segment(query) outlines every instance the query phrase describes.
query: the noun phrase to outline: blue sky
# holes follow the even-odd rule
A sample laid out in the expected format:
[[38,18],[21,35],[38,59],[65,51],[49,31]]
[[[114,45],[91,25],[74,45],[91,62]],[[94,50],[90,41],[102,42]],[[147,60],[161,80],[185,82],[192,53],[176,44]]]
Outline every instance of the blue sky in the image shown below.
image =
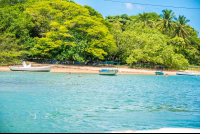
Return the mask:
[[[171,10],[175,13],[176,17],[180,15],[184,15],[186,18],[190,20],[191,21],[187,23],[195,29],[200,32],[200,5],[200,0],[112,0],[112,1],[108,0],[75,0],[73,1],[81,5],[86,5],[90,6],[100,13],[101,13],[103,17],[110,15],[121,15],[125,13],[128,15],[137,15],[138,13],[149,12],[155,12],[160,15],[161,13],[162,15],[162,10],[166,9]],[[161,6],[149,6],[151,5],[163,5]],[[173,8],[175,7],[186,7],[184,8]],[[189,8],[199,8],[199,9],[187,9]],[[163,7],[165,6],[173,6],[171,7]],[[118,1],[119,2],[111,2],[113,1]],[[133,4],[135,3],[141,3],[139,4]],[[200,37],[200,34],[197,36]]]

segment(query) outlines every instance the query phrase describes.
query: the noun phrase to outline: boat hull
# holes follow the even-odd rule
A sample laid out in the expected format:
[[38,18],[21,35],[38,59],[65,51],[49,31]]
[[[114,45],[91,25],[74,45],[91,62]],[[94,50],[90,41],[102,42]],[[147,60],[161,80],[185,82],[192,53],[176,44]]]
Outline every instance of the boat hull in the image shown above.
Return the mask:
[[119,70],[108,70],[104,69],[101,71],[99,71],[99,75],[108,75],[113,76],[117,75],[118,71]]
[[156,75],[164,75],[164,73],[162,72],[155,72]]
[[9,66],[10,70],[13,71],[23,71],[36,72],[50,72],[53,67],[54,66],[50,66],[38,67],[23,67]]
[[177,72],[176,75],[180,75],[193,76],[200,76],[200,73],[188,72]]

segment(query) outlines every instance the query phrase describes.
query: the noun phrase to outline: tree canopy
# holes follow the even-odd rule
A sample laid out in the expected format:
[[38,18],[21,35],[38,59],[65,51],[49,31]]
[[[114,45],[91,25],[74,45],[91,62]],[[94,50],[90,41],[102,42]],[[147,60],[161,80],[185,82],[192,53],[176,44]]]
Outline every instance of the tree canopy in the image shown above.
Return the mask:
[[0,46],[1,50],[0,57],[0,64],[16,64],[22,58],[35,58],[44,59],[69,60],[82,62],[90,60],[110,60],[130,64],[137,62],[145,62],[164,65],[170,68],[176,68],[179,66],[186,66],[190,64],[196,65],[200,65],[200,40],[198,37],[198,32],[188,24],[189,20],[182,14],[175,18],[175,13],[171,10],[162,10],[161,16],[154,12],[147,13],[145,12],[129,16],[126,14],[111,16],[109,15],[104,18],[100,13],[88,5],[82,6],[71,0],[4,0],[0,0]]

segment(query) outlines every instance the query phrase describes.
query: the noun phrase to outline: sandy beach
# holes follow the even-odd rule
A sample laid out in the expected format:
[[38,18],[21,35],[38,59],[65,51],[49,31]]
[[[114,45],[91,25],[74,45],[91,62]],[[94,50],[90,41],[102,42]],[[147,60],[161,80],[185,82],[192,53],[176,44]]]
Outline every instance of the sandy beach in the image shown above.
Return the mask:
[[[54,64],[53,63],[54,66],[50,72],[51,73],[80,73],[95,74],[99,74],[99,72],[102,68],[113,69],[110,67],[101,67],[85,66],[80,66],[68,65]],[[118,74],[128,74],[145,75],[155,75],[155,71],[157,70],[151,69],[135,69],[124,67],[120,67],[116,68],[113,68],[119,70]],[[53,65],[51,64],[43,64],[31,63],[32,68],[33,67],[37,67],[46,66]],[[10,71],[9,66],[0,66],[0,71]],[[164,74],[167,75],[176,75],[176,72],[178,71],[164,71]],[[22,67],[24,65],[16,65],[14,66],[18,66]],[[27,62],[28,65],[31,62]]]

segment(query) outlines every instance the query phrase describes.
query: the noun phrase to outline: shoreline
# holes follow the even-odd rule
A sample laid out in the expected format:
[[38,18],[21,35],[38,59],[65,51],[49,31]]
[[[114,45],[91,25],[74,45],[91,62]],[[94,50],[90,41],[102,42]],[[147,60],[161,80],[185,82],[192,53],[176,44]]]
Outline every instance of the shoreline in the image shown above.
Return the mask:
[[[53,64],[54,66],[51,70],[50,73],[75,73],[92,74],[99,74],[99,71],[103,68],[112,69],[112,68],[110,67],[97,67],[89,66],[69,65]],[[118,74],[125,74],[142,75],[155,75],[155,69],[135,69],[124,67],[115,67],[114,69],[118,69],[119,70]],[[41,64],[31,63],[32,65],[30,66],[35,67],[47,66],[52,65],[52,64]],[[176,75],[176,72],[178,71],[165,71],[164,69],[164,75]],[[12,71],[9,68],[9,66],[0,66],[0,71]],[[23,65],[14,65],[16,66],[23,67]]]

